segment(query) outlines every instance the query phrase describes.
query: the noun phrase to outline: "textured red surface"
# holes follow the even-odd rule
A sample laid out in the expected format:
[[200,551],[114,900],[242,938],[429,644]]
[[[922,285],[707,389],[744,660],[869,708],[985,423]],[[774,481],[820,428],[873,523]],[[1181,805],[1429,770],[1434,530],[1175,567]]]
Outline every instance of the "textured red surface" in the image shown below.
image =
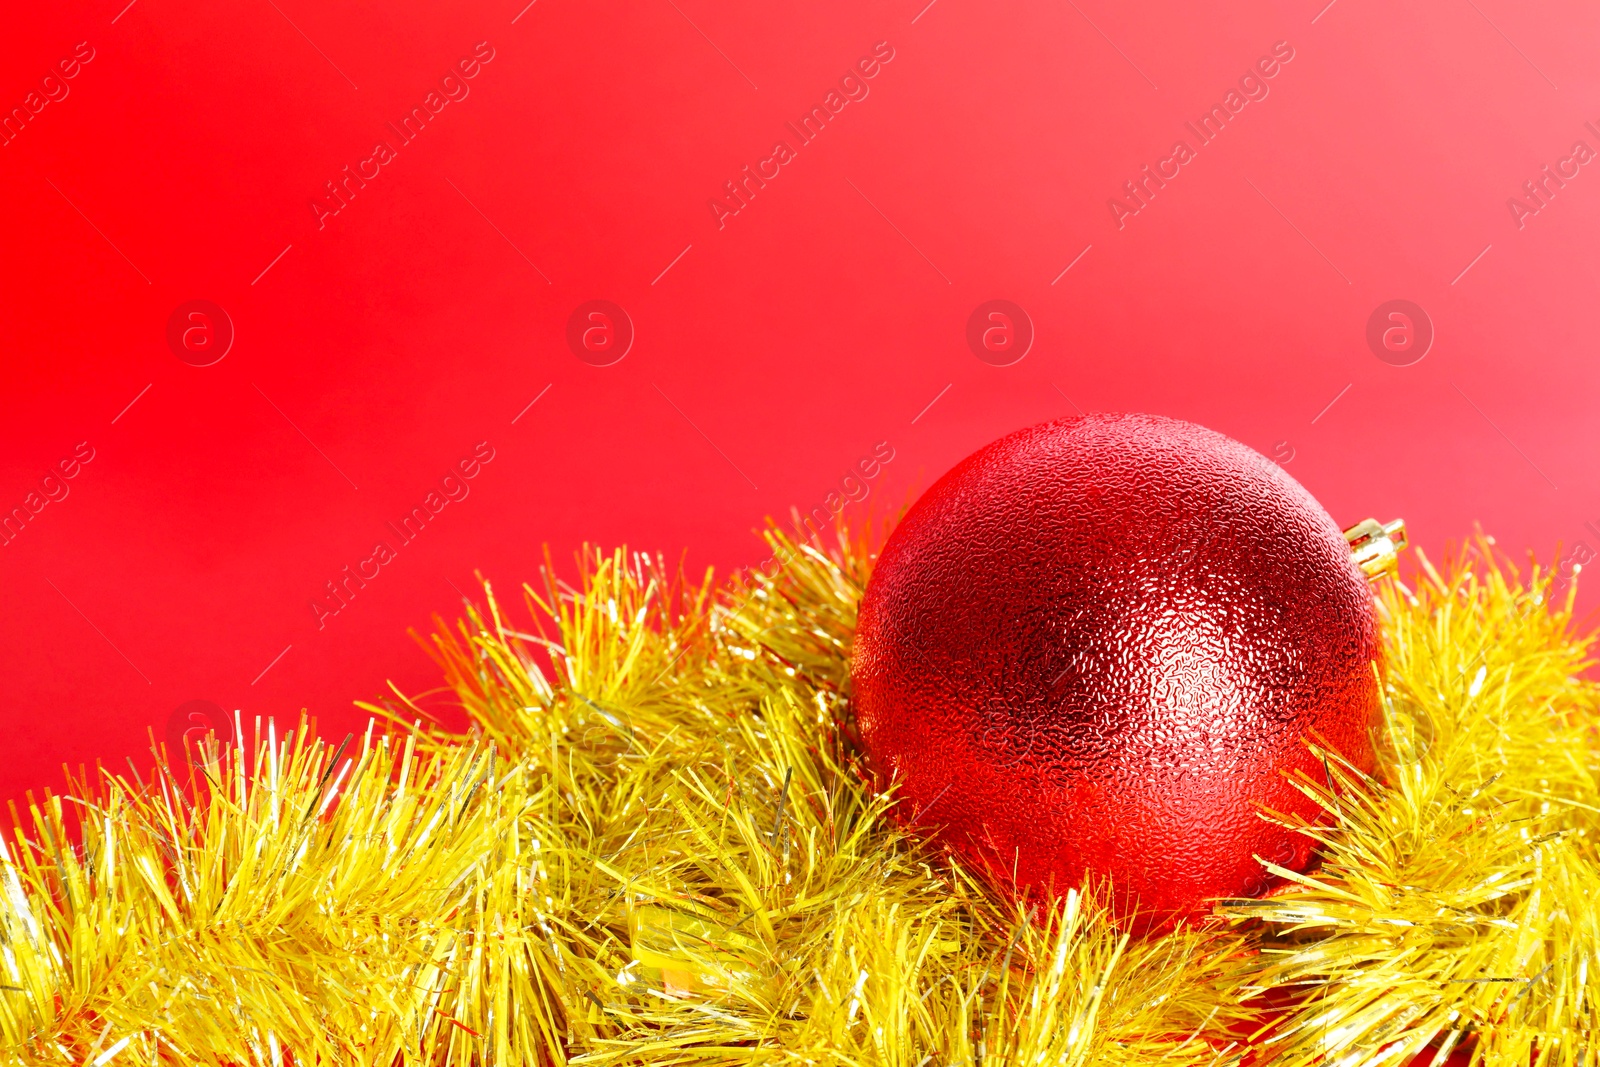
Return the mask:
[[899,782],[905,817],[1026,888],[1076,887],[1087,873],[1111,879],[1121,909],[1159,918],[1189,915],[1217,897],[1257,895],[1269,886],[1256,854],[1295,870],[1310,862],[1309,840],[1259,818],[1260,807],[1314,816],[1317,808],[1283,778],[1286,770],[1322,771],[1304,743],[1317,736],[1369,771],[1379,648],[1371,594],[1339,530],[1322,506],[1278,466],[1230,438],[1188,423],[1143,415],[1072,418],[1014,433],[972,454],[927,491],[887,542],[862,604],[853,674],[862,737],[879,774]]

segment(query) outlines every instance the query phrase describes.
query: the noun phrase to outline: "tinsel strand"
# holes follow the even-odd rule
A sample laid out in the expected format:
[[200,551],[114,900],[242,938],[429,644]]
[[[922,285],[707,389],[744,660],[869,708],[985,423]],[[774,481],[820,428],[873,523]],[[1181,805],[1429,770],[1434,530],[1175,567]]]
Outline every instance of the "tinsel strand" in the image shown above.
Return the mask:
[[847,672],[856,605],[873,563],[871,532],[805,545],[772,528],[773,566],[728,584],[689,578],[656,556],[584,551],[574,585],[547,578],[510,609],[485,585],[481,604],[425,642],[472,728],[463,736],[432,720],[429,701],[395,694],[363,735],[324,742],[309,723],[238,722],[233,745],[159,758],[148,771],[86,773],[17,811],[0,855],[0,1055],[23,1064],[430,1065],[594,1064],[1173,1065],[1443,1063],[1450,1054],[1488,1065],[1593,1063],[1600,938],[1600,807],[1590,646],[1538,567],[1524,575],[1480,538],[1440,573],[1424,562],[1413,589],[1394,582],[1381,591],[1386,646],[1381,770],[1367,778],[1329,754],[1324,775],[1297,781],[1326,817],[1295,826],[1318,841],[1323,859],[1309,874],[1273,869],[1284,884],[1265,900],[1221,901],[1211,923],[1138,938],[1116,928],[1088,885],[1056,901],[1015,901],[903,827],[856,761]]

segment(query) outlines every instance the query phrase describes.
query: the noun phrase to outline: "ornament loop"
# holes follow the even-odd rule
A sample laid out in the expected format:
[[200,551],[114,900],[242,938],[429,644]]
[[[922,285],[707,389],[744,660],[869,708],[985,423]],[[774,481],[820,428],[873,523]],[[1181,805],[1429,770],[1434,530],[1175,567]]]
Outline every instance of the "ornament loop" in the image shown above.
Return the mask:
[[1344,535],[1352,550],[1356,563],[1370,580],[1393,572],[1397,569],[1399,553],[1408,543],[1404,520],[1397,519],[1385,524],[1369,518],[1343,531]]

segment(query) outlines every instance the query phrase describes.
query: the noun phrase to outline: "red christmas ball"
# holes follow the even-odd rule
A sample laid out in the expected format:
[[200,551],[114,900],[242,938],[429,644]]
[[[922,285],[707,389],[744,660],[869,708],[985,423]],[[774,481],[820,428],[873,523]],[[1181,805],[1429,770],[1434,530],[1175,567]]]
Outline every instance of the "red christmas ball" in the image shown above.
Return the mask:
[[1317,739],[1368,772],[1373,768],[1379,644],[1371,593],[1340,529],[1312,496],[1279,467],[1237,441],[1194,424],[1149,415],[1094,415],[1038,425],[997,440],[959,463],[919,499],[886,542],[861,603],[852,671],[857,720],[869,763],[898,789],[900,813],[1022,892],[1062,893],[1089,878],[1110,881],[1117,912],[1151,924],[1198,916],[1214,898],[1260,895],[1272,885],[1256,855],[1299,871],[1311,863],[1311,841],[1259,817],[1262,809],[1315,817],[1319,810],[1286,780],[1286,771],[1325,772],[1305,743]]

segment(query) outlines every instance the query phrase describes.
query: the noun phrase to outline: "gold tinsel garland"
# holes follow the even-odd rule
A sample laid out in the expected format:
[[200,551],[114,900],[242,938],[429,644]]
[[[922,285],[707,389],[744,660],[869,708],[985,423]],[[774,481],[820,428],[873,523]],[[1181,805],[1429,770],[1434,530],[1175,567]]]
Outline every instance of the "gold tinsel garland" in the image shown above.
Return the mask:
[[475,723],[470,736],[449,735],[403,698],[377,711],[388,725],[335,743],[269,722],[237,723],[235,747],[164,760],[146,773],[86,775],[18,814],[0,853],[0,1055],[27,1064],[746,1064],[1362,1064],[1465,1061],[1521,1066],[1596,1063],[1600,956],[1600,805],[1589,647],[1538,567],[1523,576],[1480,538],[1439,574],[1423,559],[1414,592],[1394,581],[1380,588],[1387,652],[1382,773],[1370,781],[1329,756],[1327,778],[1299,784],[1327,810],[1321,867],[1267,900],[1222,901],[1211,925],[1138,940],[1117,930],[1088,890],[1027,910],[895,826],[852,762],[847,676],[855,608],[871,566],[870,533],[824,550],[769,530],[777,571],[725,586],[685,581],[656,557],[585,553],[580,585],[528,590],[531,631],[493,598],[430,642],[450,690]]

